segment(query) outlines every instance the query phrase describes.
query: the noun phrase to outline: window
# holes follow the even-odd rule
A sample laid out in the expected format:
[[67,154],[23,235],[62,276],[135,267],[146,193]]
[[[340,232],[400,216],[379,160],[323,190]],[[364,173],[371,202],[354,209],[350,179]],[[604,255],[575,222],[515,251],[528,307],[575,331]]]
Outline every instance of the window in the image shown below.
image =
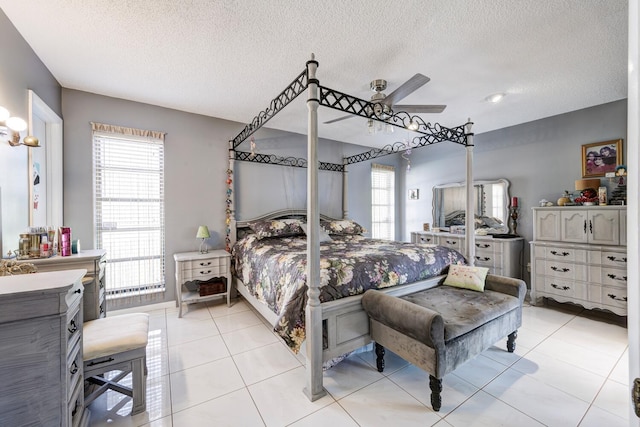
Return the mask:
[[165,286],[164,200],[164,133],[153,132],[92,123],[93,134],[94,192],[94,239],[96,248],[105,249],[107,254],[106,295],[110,310],[163,301]]
[[395,169],[391,166],[372,164],[371,180],[372,190],[372,237],[389,240],[395,240]]
[[493,189],[492,194],[492,210],[491,215],[496,218],[504,218],[505,207],[503,203],[505,197],[504,190],[504,185],[491,185],[492,189]]

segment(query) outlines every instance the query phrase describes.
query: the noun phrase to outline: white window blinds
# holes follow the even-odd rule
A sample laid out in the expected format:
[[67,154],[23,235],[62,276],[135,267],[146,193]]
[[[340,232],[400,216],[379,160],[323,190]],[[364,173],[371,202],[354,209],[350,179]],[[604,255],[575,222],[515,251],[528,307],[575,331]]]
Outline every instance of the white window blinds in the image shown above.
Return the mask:
[[372,164],[371,178],[372,192],[372,238],[377,238],[391,240],[395,240],[395,168],[391,166]]
[[129,307],[163,300],[165,288],[164,197],[164,134],[161,133],[92,123],[93,131],[94,187],[94,231],[95,247],[107,250],[106,289],[109,309]]

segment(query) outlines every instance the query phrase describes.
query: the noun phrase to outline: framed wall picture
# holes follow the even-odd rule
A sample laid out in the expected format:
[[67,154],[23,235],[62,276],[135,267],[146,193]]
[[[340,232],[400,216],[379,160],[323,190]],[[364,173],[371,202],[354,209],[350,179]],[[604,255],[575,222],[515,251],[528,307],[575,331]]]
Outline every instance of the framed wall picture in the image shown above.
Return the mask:
[[419,189],[410,189],[409,192],[409,199],[412,200],[418,200],[419,198]]
[[617,165],[622,164],[622,139],[615,140],[586,144],[582,145],[582,174],[583,178],[592,177],[604,177],[607,172],[615,172]]

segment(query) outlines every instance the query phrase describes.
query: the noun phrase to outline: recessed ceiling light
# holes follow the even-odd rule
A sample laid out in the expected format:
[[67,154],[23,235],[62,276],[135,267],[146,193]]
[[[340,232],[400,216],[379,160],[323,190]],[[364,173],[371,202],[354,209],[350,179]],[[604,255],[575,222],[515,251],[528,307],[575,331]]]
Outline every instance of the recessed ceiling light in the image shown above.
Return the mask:
[[485,101],[493,103],[497,103],[501,101],[506,95],[505,93],[496,93],[491,95],[490,95],[485,98]]

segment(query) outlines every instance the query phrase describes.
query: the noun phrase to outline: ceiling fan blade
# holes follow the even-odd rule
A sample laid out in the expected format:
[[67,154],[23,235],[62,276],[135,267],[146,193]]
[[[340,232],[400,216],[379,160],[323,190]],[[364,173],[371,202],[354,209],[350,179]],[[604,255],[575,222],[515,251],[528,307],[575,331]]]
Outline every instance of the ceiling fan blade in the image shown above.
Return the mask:
[[439,113],[443,112],[447,105],[395,105],[392,109],[396,112],[403,111],[409,113],[413,113],[417,114],[424,113]]
[[388,105],[392,105],[399,101],[418,89],[425,84],[430,81],[430,78],[418,73],[412,77],[384,98],[384,103]]
[[333,123],[347,119],[354,117],[356,116],[352,115],[348,115],[346,116],[345,116],[327,121],[323,122],[325,124],[329,124]]

